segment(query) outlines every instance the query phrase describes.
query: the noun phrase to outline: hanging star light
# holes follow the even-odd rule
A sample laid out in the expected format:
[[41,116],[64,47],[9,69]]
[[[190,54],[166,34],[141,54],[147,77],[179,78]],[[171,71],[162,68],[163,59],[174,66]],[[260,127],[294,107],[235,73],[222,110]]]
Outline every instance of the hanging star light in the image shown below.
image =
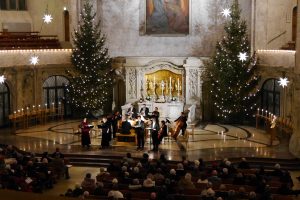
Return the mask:
[[286,87],[289,82],[289,81],[286,77],[282,78],[280,76],[280,80],[278,81],[279,85],[283,87],[283,88]]
[[52,22],[53,17],[49,14],[44,14],[43,21],[44,19],[44,23],[48,24]]
[[5,79],[4,75],[1,75],[0,78],[0,84],[3,84],[4,83],[6,78]]
[[242,61],[242,62],[247,60],[247,56],[248,57],[246,52],[240,52],[238,58],[239,56],[239,60]]
[[30,63],[34,65],[38,64],[39,60],[39,57],[34,55],[34,57],[33,55],[30,59]]
[[230,16],[231,12],[229,8],[225,8],[225,10],[224,8],[222,12],[221,12],[224,18],[225,17],[226,18]]

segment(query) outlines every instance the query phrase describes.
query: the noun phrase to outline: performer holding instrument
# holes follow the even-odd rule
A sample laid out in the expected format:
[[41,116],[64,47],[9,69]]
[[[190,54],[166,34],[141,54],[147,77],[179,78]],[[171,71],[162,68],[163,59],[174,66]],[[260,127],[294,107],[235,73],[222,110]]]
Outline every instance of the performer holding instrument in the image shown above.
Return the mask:
[[120,111],[117,111],[113,114],[112,121],[113,137],[114,138],[116,138],[116,134],[118,130],[118,122],[122,119],[122,115],[118,112]]
[[166,135],[167,137],[168,132],[167,131],[167,126],[165,121],[163,120],[162,119],[160,129],[158,133],[158,139],[160,144],[162,140]]
[[187,128],[187,118],[184,112],[181,112],[181,116],[173,122],[177,122],[175,127],[175,131],[172,133],[172,137],[176,140],[178,135],[179,135],[180,130],[181,130],[181,134],[184,136],[186,128]]
[[145,104],[143,104],[143,106],[140,110],[140,115],[141,115],[146,118],[148,118],[149,112],[149,108],[145,106],[147,105]]
[[137,134],[137,144],[138,142],[137,147],[138,145],[137,150],[143,150],[144,148],[144,134],[145,130],[144,129],[145,125],[144,127],[144,122],[141,118],[140,114],[137,118],[136,125],[134,126],[136,134]]

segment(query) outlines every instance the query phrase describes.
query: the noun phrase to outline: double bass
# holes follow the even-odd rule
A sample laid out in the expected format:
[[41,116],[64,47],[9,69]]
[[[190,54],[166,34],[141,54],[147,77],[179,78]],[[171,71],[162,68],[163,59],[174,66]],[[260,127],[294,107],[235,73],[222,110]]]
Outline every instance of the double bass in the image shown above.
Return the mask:
[[178,136],[180,132],[180,131],[184,125],[184,122],[182,120],[178,120],[177,122],[176,120],[175,128],[174,130],[170,129],[171,135],[176,141]]

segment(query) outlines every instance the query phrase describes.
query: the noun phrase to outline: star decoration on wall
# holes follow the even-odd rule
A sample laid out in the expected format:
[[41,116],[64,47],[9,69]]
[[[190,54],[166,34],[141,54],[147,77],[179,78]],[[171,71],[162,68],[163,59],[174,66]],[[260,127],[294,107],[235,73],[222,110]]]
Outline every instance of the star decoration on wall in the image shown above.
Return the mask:
[[289,82],[289,81],[286,77],[282,78],[280,76],[280,80],[278,81],[279,85],[283,87],[283,88],[287,86]]
[[48,24],[52,22],[53,17],[49,14],[45,14],[43,18],[45,24],[46,22]]
[[247,60],[247,56],[248,57],[246,52],[240,52],[238,58],[239,56],[239,60],[242,61],[242,62]]
[[4,83],[6,78],[5,79],[4,75],[1,75],[0,78],[0,84],[3,84]]
[[37,56],[32,56],[30,59],[30,63],[34,65],[38,64],[39,60],[39,57]]
[[226,8],[224,9],[223,9],[222,13],[221,11],[222,15],[226,18],[229,17],[231,13],[230,9]]

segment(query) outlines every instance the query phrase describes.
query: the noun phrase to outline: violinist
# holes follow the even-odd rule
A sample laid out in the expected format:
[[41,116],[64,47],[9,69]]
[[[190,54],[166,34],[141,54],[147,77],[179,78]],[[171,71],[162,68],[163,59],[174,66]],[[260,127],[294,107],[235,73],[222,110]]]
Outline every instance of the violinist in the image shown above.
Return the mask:
[[168,132],[167,134],[167,126],[165,121],[163,119],[161,122],[161,126],[159,131],[158,134],[158,139],[160,144],[162,140],[166,135],[167,137]]
[[143,106],[140,110],[140,115],[141,115],[146,118],[148,118],[149,112],[149,108],[145,106],[147,105],[145,104],[143,104]]
[[181,124],[181,129],[182,133],[181,131],[182,136],[184,136],[186,128],[187,128],[187,118],[184,112],[181,112],[181,116],[173,122],[176,122]]
[[118,130],[118,120],[119,122],[122,118],[122,115],[118,112],[120,111],[117,111],[113,114],[112,119],[112,124],[113,134],[113,138],[116,138],[116,134]]
[[152,116],[154,116],[158,122],[160,114],[158,110],[158,107],[155,107],[155,110],[152,112]]
[[137,150],[143,150],[144,148],[144,131],[145,133],[144,126],[144,121],[142,120],[140,115],[138,115],[135,127],[135,129],[137,136],[137,144],[138,142],[137,147],[138,145]]

